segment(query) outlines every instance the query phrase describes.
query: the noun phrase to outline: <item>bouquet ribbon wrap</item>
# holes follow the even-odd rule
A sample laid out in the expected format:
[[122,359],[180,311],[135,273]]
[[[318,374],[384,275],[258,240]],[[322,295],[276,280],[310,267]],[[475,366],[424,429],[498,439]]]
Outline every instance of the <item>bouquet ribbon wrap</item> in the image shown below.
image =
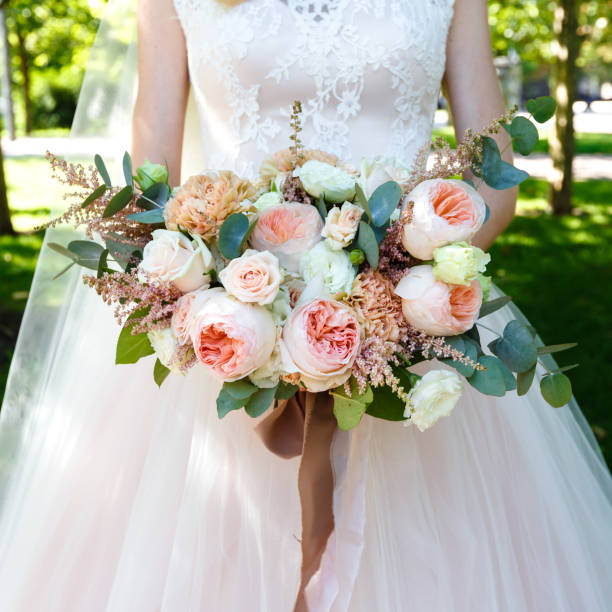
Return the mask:
[[333,399],[329,394],[300,391],[290,399],[281,403],[258,425],[256,430],[263,442],[270,451],[284,458],[289,458],[301,452],[301,460],[298,476],[298,485],[302,515],[302,536],[301,540],[302,558],[301,581],[294,612],[307,612],[304,591],[309,581],[319,568],[327,541],[334,527],[333,504],[334,478],[331,457],[331,445],[338,425],[333,413]]

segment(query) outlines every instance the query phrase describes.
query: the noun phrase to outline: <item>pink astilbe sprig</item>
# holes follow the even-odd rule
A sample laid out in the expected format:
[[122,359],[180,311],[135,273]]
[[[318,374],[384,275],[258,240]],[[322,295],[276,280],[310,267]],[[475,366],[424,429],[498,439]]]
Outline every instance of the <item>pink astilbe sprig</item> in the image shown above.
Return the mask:
[[379,272],[387,278],[394,284],[398,283],[408,271],[411,266],[417,265],[418,261],[409,254],[402,245],[401,238],[403,225],[410,222],[411,214],[410,204],[400,215],[399,219],[391,224],[379,246],[379,263],[378,268]]
[[83,277],[84,283],[95,290],[105,303],[113,307],[114,315],[120,325],[129,317],[133,317],[132,334],[137,334],[167,327],[176,307],[176,302],[182,293],[171,285],[155,282],[151,279],[147,282],[141,282],[143,272],[134,269],[129,272],[121,272],[105,273],[99,278],[89,275]]
[[99,236],[103,239],[110,238],[116,242],[124,242],[140,249],[151,240],[152,226],[136,222],[126,218],[131,214],[143,212],[136,204],[136,193],[129,204],[122,210],[109,217],[102,216],[110,201],[120,188],[110,188],[83,209],[82,204],[87,197],[102,185],[98,171],[93,165],[86,168],[82,165],[69,163],[47,151],[46,156],[51,165],[54,178],[64,185],[74,187],[76,191],[65,194],[64,199],[72,202],[63,214],[36,229],[51,228],[61,224],[70,224],[76,227],[84,226],[86,235],[92,240]]

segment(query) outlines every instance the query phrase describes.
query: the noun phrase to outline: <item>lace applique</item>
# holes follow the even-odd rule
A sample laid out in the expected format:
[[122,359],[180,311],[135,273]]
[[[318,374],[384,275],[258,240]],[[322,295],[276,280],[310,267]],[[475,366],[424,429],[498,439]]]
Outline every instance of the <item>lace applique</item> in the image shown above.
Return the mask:
[[[214,0],[174,0],[186,36],[191,78],[209,136],[207,146],[215,149],[209,164],[233,163],[242,155],[244,148],[264,154],[278,147],[286,130],[290,104],[296,96],[303,102],[304,145],[324,149],[346,159],[353,158],[352,128],[361,129],[356,122],[373,113],[386,117],[384,149],[374,152],[394,156],[409,165],[418,150],[429,137],[445,62],[446,37],[452,14],[453,0],[250,0],[230,9]],[[214,144],[209,141],[215,131],[223,131],[223,143],[213,135]]]

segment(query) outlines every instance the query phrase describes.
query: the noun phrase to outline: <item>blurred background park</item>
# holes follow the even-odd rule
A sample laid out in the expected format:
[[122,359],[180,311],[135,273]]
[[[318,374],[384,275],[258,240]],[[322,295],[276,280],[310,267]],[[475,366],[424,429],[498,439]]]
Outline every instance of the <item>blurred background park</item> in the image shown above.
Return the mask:
[[[492,248],[492,271],[500,287],[514,298],[546,342],[579,341],[579,347],[558,355],[560,365],[581,364],[571,373],[576,396],[608,460],[612,464],[612,314],[612,120],[612,0],[509,0],[489,2],[489,20],[495,60],[508,104],[524,109],[526,99],[550,93],[557,101],[558,113],[542,128],[536,154],[516,162],[533,176],[521,185],[517,218]],[[2,136],[0,157],[0,400],[44,233],[31,231],[48,218],[57,191],[43,154],[48,149],[59,155],[90,153],[67,139],[90,49],[105,7],[105,0],[0,0],[0,49]],[[436,116],[435,134],[454,140],[443,98]]]

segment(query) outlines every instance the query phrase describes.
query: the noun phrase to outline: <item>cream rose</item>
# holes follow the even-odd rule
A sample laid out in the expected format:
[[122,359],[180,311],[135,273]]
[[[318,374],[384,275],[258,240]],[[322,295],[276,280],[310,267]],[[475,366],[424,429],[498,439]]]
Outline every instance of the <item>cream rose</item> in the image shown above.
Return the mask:
[[402,244],[411,255],[422,260],[431,260],[435,248],[462,241],[469,241],[482,226],[486,215],[486,206],[480,194],[466,182],[452,179],[433,179],[421,182],[404,200],[403,209],[412,205],[412,213],[409,221],[404,224],[402,236]]
[[299,273],[302,259],[305,253],[321,240],[321,232],[323,228],[323,222],[316,208],[308,204],[294,203],[282,203],[266,209],[260,214],[250,238],[250,243],[253,248],[259,251],[268,251],[276,255],[281,265],[293,274]]
[[369,159],[363,157],[361,161],[360,176],[358,182],[366,197],[370,198],[376,188],[385,183],[390,181],[394,181],[400,183],[406,182],[410,176],[410,170],[394,158],[386,157],[376,157]]
[[326,244],[333,250],[340,250],[349,246],[354,239],[358,229],[360,220],[363,213],[363,209],[348,202],[344,202],[341,208],[333,207],[329,212],[326,218],[325,225],[321,235],[326,238]]
[[489,254],[476,247],[469,245],[465,242],[461,242],[434,249],[433,255],[434,261],[433,272],[436,279],[447,283],[454,284],[469,285],[471,281],[478,277],[480,273],[484,272],[491,258]]
[[346,305],[331,299],[317,298],[298,307],[291,313],[284,326],[282,336],[289,356],[300,373],[302,382],[312,392],[324,391],[341,385],[350,377],[352,367],[359,350],[361,335],[360,327],[354,312]]
[[410,268],[409,273],[398,283],[394,292],[402,298],[402,309],[404,316],[408,323],[418,330],[433,336],[450,336],[460,334],[472,328],[478,316],[482,300],[482,290],[478,280],[472,280],[469,286],[459,285],[449,285],[435,279],[431,265],[421,265]]
[[214,288],[203,292],[196,297],[192,305],[193,317],[191,328],[191,338],[197,358],[210,373],[225,381],[235,381],[247,376],[267,363],[271,356],[276,343],[276,328],[272,315],[264,308],[258,305],[242,303],[230,296],[222,288]]
[[164,329],[155,330],[148,332],[147,335],[155,353],[160,362],[173,373],[180,372],[181,361],[177,359],[176,354],[178,346],[178,341],[171,328],[162,328]]
[[205,286],[208,287],[210,280],[208,273],[214,266],[214,261],[212,255],[200,237],[196,236],[191,240],[179,232],[168,230],[159,229],[152,233],[153,239],[144,247],[143,258],[139,265],[139,270],[145,273],[142,279],[148,275],[162,282],[172,283],[179,291],[186,293]]
[[411,390],[408,395],[404,416],[409,419],[404,425],[414,424],[422,432],[434,425],[441,418],[450,414],[460,399],[463,389],[463,381],[457,373],[447,370],[434,370],[426,373]]
[[219,274],[219,279],[228,293],[243,302],[252,303],[257,303],[261,305],[271,304],[278,293],[282,277],[277,257],[268,251],[258,251],[249,249],[239,257],[232,260]]
[[328,202],[337,203],[341,203],[347,200],[351,200],[355,194],[355,177],[342,169],[327,163],[316,160],[310,160],[294,170],[293,176],[300,178],[303,186],[307,193],[316,198],[323,196]]
[[349,254],[343,250],[338,251],[330,249],[325,242],[320,242],[304,256],[303,271],[303,275],[304,279],[307,284],[316,277],[320,277],[326,289],[333,295],[341,293],[350,293],[356,274],[355,269],[350,260]]

